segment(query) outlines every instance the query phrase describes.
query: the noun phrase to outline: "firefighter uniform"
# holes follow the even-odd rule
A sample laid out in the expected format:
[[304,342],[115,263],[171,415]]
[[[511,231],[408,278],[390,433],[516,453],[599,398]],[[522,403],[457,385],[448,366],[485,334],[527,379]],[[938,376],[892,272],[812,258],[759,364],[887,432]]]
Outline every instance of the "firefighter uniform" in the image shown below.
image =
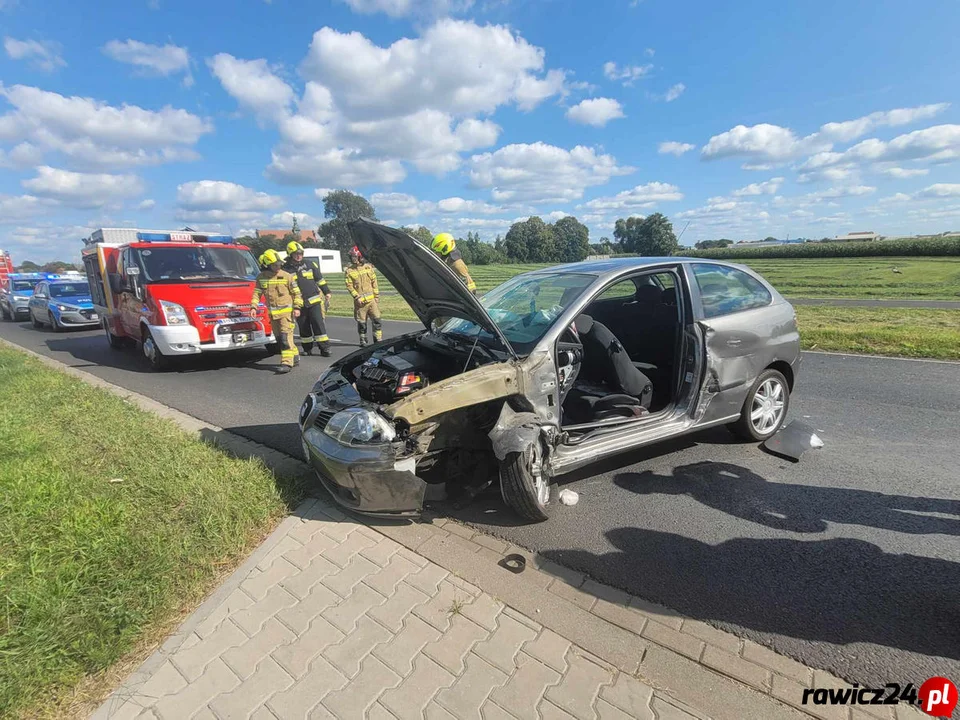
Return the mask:
[[358,330],[361,346],[365,346],[367,339],[367,318],[370,318],[373,329],[374,342],[382,341],[382,334],[381,313],[378,305],[379,291],[376,272],[372,266],[361,258],[353,261],[346,271],[345,276],[345,284],[355,302],[355,319],[358,325]]
[[461,253],[458,249],[454,249],[443,258],[445,262],[460,278],[470,292],[476,294],[476,284],[470,275],[467,267],[465,263],[462,259]]
[[293,367],[298,355],[298,351],[294,341],[294,309],[299,310],[303,305],[301,293],[295,276],[281,269],[266,269],[257,276],[251,304],[255,310],[262,297],[265,301],[270,315],[273,333],[281,349],[281,366]]
[[308,355],[312,353],[313,345],[317,344],[323,356],[330,356],[329,339],[325,326],[325,301],[329,301],[331,294],[327,282],[323,277],[318,263],[314,259],[304,258],[298,262],[290,254],[283,265],[285,271],[295,276],[303,301],[303,309],[298,319],[300,338],[304,352]]

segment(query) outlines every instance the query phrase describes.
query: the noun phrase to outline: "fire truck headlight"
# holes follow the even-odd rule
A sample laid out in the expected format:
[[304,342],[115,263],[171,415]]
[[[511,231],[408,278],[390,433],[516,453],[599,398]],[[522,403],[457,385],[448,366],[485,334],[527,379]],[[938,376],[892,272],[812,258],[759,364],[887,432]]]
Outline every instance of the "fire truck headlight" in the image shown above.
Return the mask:
[[185,325],[189,324],[188,318],[184,309],[181,305],[165,301],[160,301],[160,305],[167,325]]

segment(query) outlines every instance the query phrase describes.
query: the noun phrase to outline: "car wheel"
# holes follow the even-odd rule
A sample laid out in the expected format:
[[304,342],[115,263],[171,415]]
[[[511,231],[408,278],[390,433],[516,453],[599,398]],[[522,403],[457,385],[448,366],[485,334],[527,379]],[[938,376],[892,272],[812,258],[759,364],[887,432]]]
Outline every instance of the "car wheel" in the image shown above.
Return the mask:
[[105,320],[101,323],[107,338],[109,346],[113,349],[119,350],[124,348],[126,344],[123,338],[121,338],[113,334],[109,329],[108,322]]
[[785,420],[789,407],[789,386],[785,378],[779,371],[769,369],[760,374],[752,386],[745,400],[740,419],[728,426],[734,434],[748,441],[764,441],[778,431]]
[[500,464],[501,491],[506,504],[526,519],[536,522],[542,522],[549,518],[553,507],[550,503],[551,494],[550,479],[542,467],[542,449],[539,442],[535,442],[527,451],[520,453],[509,453]]
[[43,323],[37,320],[35,315],[31,310],[30,314],[30,318],[32,326],[36,329],[39,329],[43,327]]
[[152,336],[149,330],[145,330],[145,334],[142,343],[142,348],[144,356],[153,370],[158,371],[162,371],[167,370],[170,366],[170,359],[162,354]]
[[2,310],[3,319],[6,321],[14,321],[14,315],[5,307],[3,307]]
[[51,328],[54,332],[59,333],[64,331],[64,327],[59,323],[54,314],[51,311],[48,315],[48,318]]

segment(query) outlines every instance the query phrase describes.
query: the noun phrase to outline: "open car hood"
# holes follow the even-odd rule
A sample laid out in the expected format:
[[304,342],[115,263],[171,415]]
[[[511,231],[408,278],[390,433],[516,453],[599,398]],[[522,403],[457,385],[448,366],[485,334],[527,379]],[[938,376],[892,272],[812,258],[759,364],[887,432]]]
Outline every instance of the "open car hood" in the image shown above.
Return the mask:
[[455,317],[472,321],[498,338],[511,355],[516,357],[516,353],[489,314],[476,297],[467,289],[453,270],[430,250],[402,231],[361,218],[348,224],[349,230],[356,245],[367,259],[388,279],[428,329],[433,319],[440,317]]

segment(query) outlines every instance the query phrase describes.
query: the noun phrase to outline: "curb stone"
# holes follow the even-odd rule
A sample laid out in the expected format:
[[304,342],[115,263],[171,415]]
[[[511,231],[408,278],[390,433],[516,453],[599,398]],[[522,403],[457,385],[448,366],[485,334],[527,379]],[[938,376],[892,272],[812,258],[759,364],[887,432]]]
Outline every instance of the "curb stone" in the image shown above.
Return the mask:
[[[852,717],[849,707],[802,706],[800,690],[813,687],[848,687],[847,683],[820,670],[814,670],[774,651],[599,583],[581,574],[449,519],[425,517],[422,522],[402,523],[346,516],[325,499],[314,497],[306,499],[177,629],[90,717],[105,720],[137,693],[236,590],[275,550],[304,519],[320,517],[329,522],[358,524],[371,545],[392,540],[420,566],[429,560],[450,573],[448,583],[468,599],[485,592],[506,608],[502,611],[529,627],[540,626],[561,641],[571,641],[581,648],[579,655],[637,679],[654,688],[649,710],[659,719],[691,717],[725,719],[788,717]],[[259,457],[273,472],[300,480],[312,479],[313,473],[306,463],[116,385],[0,338],[0,344],[33,356],[43,364],[112,393],[149,412],[171,420],[184,429],[238,457]],[[527,569],[519,576],[505,571],[497,564],[506,554],[521,553],[527,560]],[[915,708],[897,706],[897,718],[926,718]],[[857,706],[852,715],[886,718],[874,708]]]

